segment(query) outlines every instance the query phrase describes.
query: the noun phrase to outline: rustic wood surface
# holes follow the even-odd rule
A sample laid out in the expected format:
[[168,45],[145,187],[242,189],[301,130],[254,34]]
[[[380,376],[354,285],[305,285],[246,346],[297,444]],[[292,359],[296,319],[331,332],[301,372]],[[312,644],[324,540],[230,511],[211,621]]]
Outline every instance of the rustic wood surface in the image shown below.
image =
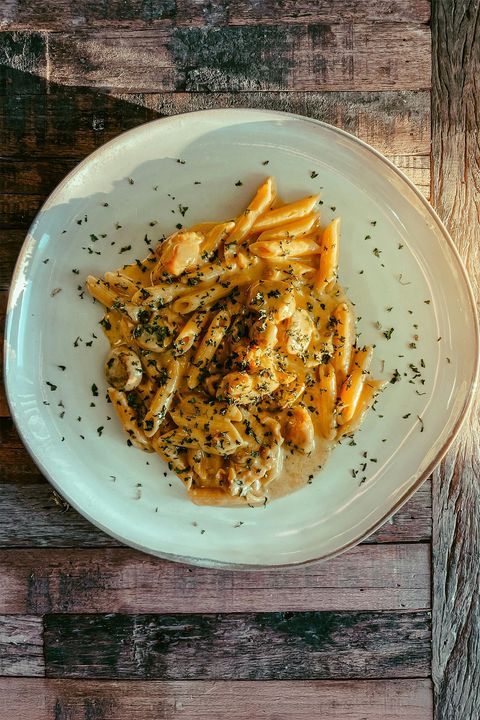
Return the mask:
[[135,720],[150,718],[168,720],[224,720],[228,718],[247,720],[270,718],[277,720],[310,720],[315,717],[324,720],[428,720],[432,717],[432,694],[430,681],[426,679],[355,681],[265,681],[261,682],[197,681],[151,681],[147,683],[138,681],[93,681],[11,678],[0,678],[0,717],[18,720]]
[[[434,474],[434,597],[433,673],[436,695],[435,717],[439,720],[480,717],[480,408],[477,396],[464,430]],[[480,299],[480,147],[479,143],[480,133],[480,4],[479,0],[461,3],[438,0],[435,4],[432,21],[434,58],[432,103],[433,203],[445,222],[469,271],[477,303]]]
[[[0,386],[0,720],[109,720],[261,718],[268,720],[433,720],[477,720],[480,716],[480,542],[479,413],[473,413],[467,430],[434,476],[433,584],[431,574],[432,509],[431,486],[428,482],[393,518],[358,548],[327,563],[289,571],[246,574],[173,565],[124,548],[68,508],[44,480],[20,442]],[[220,107],[252,107],[284,110],[324,120],[349,130],[384,153],[418,185],[445,219],[473,276],[478,278],[479,146],[479,0],[435,0],[430,27],[430,3],[426,0],[365,1],[249,0],[114,0],[96,3],[89,0],[4,0],[0,7],[0,325],[2,329],[11,274],[28,226],[44,199],[78,160],[121,132],[164,115]],[[433,640],[430,615],[433,599]]]

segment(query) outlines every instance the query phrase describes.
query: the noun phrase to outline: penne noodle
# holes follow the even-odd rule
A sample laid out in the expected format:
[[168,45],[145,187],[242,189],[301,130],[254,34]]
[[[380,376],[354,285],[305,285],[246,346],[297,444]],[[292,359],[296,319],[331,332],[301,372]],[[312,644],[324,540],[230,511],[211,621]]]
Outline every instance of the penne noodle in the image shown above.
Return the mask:
[[143,429],[144,433],[147,438],[152,437],[157,432],[169,409],[180,378],[180,363],[173,359],[166,367],[167,379],[156,392],[143,421]]
[[339,228],[340,222],[338,218],[331,221],[323,231],[320,242],[321,251],[318,269],[314,281],[314,288],[316,292],[321,293],[326,291],[328,286],[336,281],[338,272],[339,236]]
[[284,205],[269,211],[260,216],[256,221],[252,229],[252,233],[256,233],[283,225],[310,214],[320,198],[320,195],[311,195],[295,202]]
[[197,291],[181,297],[172,304],[173,311],[183,314],[191,313],[200,308],[205,308],[218,300],[223,298],[230,294],[234,289],[243,284],[248,284],[253,279],[245,274],[238,274],[229,276],[223,283],[210,285],[206,287],[198,289]]
[[192,367],[187,381],[189,389],[194,389],[200,381],[200,372],[210,362],[229,327],[231,322],[231,314],[226,310],[220,310],[215,316],[209,326],[195,354]]
[[333,347],[334,351],[331,361],[335,369],[339,386],[344,382],[350,367],[354,337],[354,321],[350,307],[348,303],[344,302],[339,304],[333,313],[331,318],[334,332],[333,339]]
[[93,276],[88,276],[86,280],[86,285],[90,295],[106,307],[117,311],[129,317],[136,322],[141,308],[131,302],[127,302],[112,291],[106,282]]
[[120,300],[118,296],[113,292],[105,282],[100,279],[90,275],[86,280],[86,284],[88,291],[92,297],[108,308],[112,308],[114,304]]
[[110,387],[108,390],[108,394],[114,408],[125,430],[129,437],[129,442],[136,447],[142,450],[150,452],[152,449],[150,443],[136,421],[134,410],[128,405],[127,397],[125,393],[114,388]]
[[157,309],[166,305],[172,302],[177,298],[189,292],[191,289],[180,282],[173,282],[175,283],[143,287],[132,296],[132,302],[141,305],[148,307],[152,309]]
[[250,252],[257,256],[265,259],[283,257],[283,258],[298,257],[321,253],[320,248],[313,238],[306,238],[304,239],[290,239],[265,241],[252,243],[249,247]]
[[216,225],[210,230],[201,247],[201,252],[202,258],[210,258],[211,255],[216,252],[229,233],[233,232],[236,223],[230,221],[230,222],[223,223]]
[[119,270],[116,272],[106,272],[104,278],[110,287],[114,287],[116,291],[126,296],[131,297],[139,290],[139,283],[134,281],[127,276],[122,274]]
[[315,407],[316,411],[312,418],[317,430],[321,436],[330,441],[335,434],[336,421],[335,411],[337,400],[337,384],[335,371],[332,365],[329,363],[318,367],[318,383],[313,390],[314,390]]
[[315,213],[311,213],[292,222],[266,230],[259,235],[257,242],[264,242],[276,240],[289,239],[293,240],[298,237],[308,234],[316,224],[319,218],[319,214]]
[[195,343],[209,319],[210,315],[207,310],[199,310],[193,313],[177,336],[173,344],[176,355],[181,355],[187,352]]
[[358,428],[362,422],[366,413],[373,403],[377,394],[389,383],[381,380],[375,380],[368,378],[365,382],[358,402],[354,413],[351,419],[338,427],[337,436],[339,438],[346,435],[352,435]]
[[340,390],[338,402],[337,417],[338,424],[342,425],[351,420],[355,413],[362,392],[365,379],[371,360],[373,349],[370,347],[355,351],[352,363],[352,367]]
[[246,238],[258,217],[270,207],[275,197],[275,188],[273,178],[269,177],[260,187],[255,196],[246,209],[236,220],[235,226],[226,239],[226,253],[228,247],[232,246],[228,253],[230,255],[234,255],[236,249],[234,246],[239,244]]

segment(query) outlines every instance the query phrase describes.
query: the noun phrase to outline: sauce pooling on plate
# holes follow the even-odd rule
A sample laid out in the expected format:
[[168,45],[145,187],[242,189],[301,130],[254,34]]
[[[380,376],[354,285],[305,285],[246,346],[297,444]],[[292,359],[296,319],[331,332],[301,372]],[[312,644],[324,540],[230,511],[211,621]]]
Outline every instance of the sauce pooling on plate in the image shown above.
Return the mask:
[[289,493],[309,482],[339,438],[353,433],[384,383],[368,376],[373,348],[357,346],[353,310],[338,281],[339,219],[322,228],[316,207],[320,196],[310,196],[286,205],[278,199],[273,178],[267,178],[243,213],[231,221],[201,223],[170,235],[145,259],[100,277],[87,277],[88,292],[108,309],[102,323],[111,346],[104,368],[109,396],[128,436],[127,442],[145,451],[158,453],[178,475],[194,503],[214,505],[257,505]]

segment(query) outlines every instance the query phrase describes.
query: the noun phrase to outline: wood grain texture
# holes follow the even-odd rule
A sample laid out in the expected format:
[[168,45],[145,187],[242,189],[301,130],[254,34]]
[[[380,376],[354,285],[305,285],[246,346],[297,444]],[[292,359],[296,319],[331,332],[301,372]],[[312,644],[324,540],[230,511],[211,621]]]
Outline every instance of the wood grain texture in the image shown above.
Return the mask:
[[49,77],[52,82],[73,86],[88,86],[106,89],[140,92],[173,91],[204,92],[269,90],[358,90],[425,89],[430,87],[430,31],[426,25],[387,23],[328,24],[275,26],[183,27],[160,26],[154,29],[119,31],[84,31],[73,33],[51,33],[49,37]]
[[27,676],[31,677],[38,676],[43,677],[45,673],[43,650],[43,626],[41,618],[24,616],[0,616],[0,676]]
[[421,609],[430,608],[430,554],[428,544],[362,545],[329,562],[282,571],[233,572],[190,567],[164,561],[124,548],[86,550],[3,550],[0,554],[0,612],[25,614],[100,612],[130,612],[134,613],[165,612],[237,612],[283,610],[371,610]]
[[[47,45],[46,36],[40,33],[32,32],[0,32],[0,97],[8,93],[23,94],[35,94],[43,92],[47,76],[48,63],[47,58]],[[3,107],[0,115],[4,115]],[[15,77],[16,83],[12,82]]]
[[159,718],[166,720],[224,720],[229,717],[239,720],[310,720],[317,718],[324,720],[420,720],[431,720],[432,712],[431,681],[425,679],[356,681],[287,681],[267,682],[189,681],[165,682],[113,681],[37,680],[17,678],[0,678],[0,718],[20,720],[140,720]]
[[111,0],[107,3],[92,3],[87,0],[56,0],[53,11],[52,0],[38,0],[34,3],[4,0],[0,14],[0,29],[16,29],[61,30],[71,27],[78,29],[106,27],[117,28],[146,27],[171,21],[178,25],[198,26],[260,24],[279,24],[323,22],[327,23],[377,21],[427,23],[430,16],[430,6],[428,0],[398,0],[386,4],[380,0],[370,0],[359,3],[355,0],[332,0],[320,3],[307,0],[284,0],[280,3],[273,0],[218,0],[214,3],[209,0],[133,0]]
[[130,679],[195,680],[263,680],[410,677],[424,677],[430,675],[430,614],[423,612],[346,613],[332,612],[267,613],[220,615],[47,615],[44,619],[44,639],[45,669],[47,677]]
[[[433,674],[436,696],[435,717],[439,720],[480,717],[480,491],[480,408],[478,394],[464,430],[434,474],[434,585]],[[480,104],[480,44],[479,40],[480,4],[478,0],[459,2],[452,0],[437,0],[434,4],[432,23],[434,55],[432,105],[433,203],[446,224],[469,271],[477,302],[480,298],[480,232],[479,225],[480,203]]]
[[[5,112],[0,114],[0,142],[3,158],[14,157],[23,160],[38,157],[51,164],[50,158],[81,158],[121,132],[158,117],[198,110],[226,107],[242,108],[246,107],[263,108],[291,112],[321,120],[339,126],[375,146],[379,151],[391,156],[429,155],[430,149],[430,94],[424,91],[376,92],[299,92],[201,93],[195,94],[179,93],[106,95],[94,90],[66,88],[50,83],[49,92],[40,97],[11,93],[5,98]],[[18,84],[18,73],[12,73],[12,87]],[[2,172],[8,177],[8,165],[4,163]],[[41,169],[36,172],[48,178],[47,171]],[[5,190],[10,192],[15,188],[6,186]]]

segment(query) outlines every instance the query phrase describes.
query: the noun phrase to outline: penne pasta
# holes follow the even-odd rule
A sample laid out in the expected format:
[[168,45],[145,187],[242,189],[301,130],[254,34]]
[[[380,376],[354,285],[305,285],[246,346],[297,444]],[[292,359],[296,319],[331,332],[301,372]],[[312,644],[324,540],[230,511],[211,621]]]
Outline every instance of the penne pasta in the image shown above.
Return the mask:
[[152,448],[148,440],[139,426],[135,416],[134,410],[129,406],[126,394],[113,388],[108,388],[108,394],[112,404],[116,412],[125,431],[129,437],[127,442],[142,450],[151,452]]
[[281,226],[308,215],[312,212],[321,195],[312,195],[290,204],[283,205],[267,212],[262,215],[257,219],[252,228],[252,233],[257,233]]
[[351,359],[354,340],[354,321],[350,307],[347,302],[342,302],[337,306],[332,315],[331,321],[333,332],[333,350],[332,363],[335,369],[337,376],[337,381],[340,386],[343,383],[349,370]]
[[364,383],[361,394],[354,412],[350,420],[342,424],[338,428],[337,437],[340,438],[346,435],[352,435],[358,428],[362,422],[366,413],[373,403],[377,394],[382,391],[387,384],[385,381],[368,378]]
[[258,241],[252,243],[249,247],[250,252],[257,256],[265,259],[282,257],[285,258],[292,258],[318,254],[321,252],[320,248],[313,238],[306,238],[304,239],[286,239],[282,240]]
[[222,223],[214,226],[208,233],[201,247],[201,254],[203,259],[209,259],[219,248],[227,236],[232,233],[235,227],[235,223],[230,221],[231,222]]
[[163,420],[165,419],[166,414],[169,409],[180,378],[181,365],[178,361],[173,360],[165,366],[166,376],[165,381],[157,391],[151,401],[149,409],[143,421],[143,429],[144,433],[147,438],[151,437],[157,433]]
[[276,240],[282,240],[286,239],[293,240],[309,233],[318,221],[319,217],[318,213],[310,213],[310,214],[300,218],[292,222],[271,228],[266,230],[259,235],[257,242],[266,242]]
[[340,222],[338,218],[331,221],[324,230],[321,236],[320,245],[321,251],[318,269],[314,281],[314,289],[319,293],[325,292],[329,285],[337,280],[338,268],[339,238],[339,226]]
[[239,244],[247,237],[257,218],[271,206],[276,194],[273,178],[269,177],[260,187],[255,196],[244,212],[236,219],[235,226],[226,239],[226,252],[228,249],[228,255],[235,255],[236,250],[235,245]]
[[174,342],[174,348],[176,355],[181,355],[187,352],[194,345],[210,317],[210,316],[207,310],[199,310],[192,314],[177,336]]
[[215,302],[229,295],[238,287],[243,284],[247,284],[251,279],[245,273],[228,276],[222,284],[212,284],[182,297],[175,301],[172,306],[175,312],[182,314],[187,314],[195,311],[200,308],[206,308]]
[[195,388],[200,381],[200,371],[205,368],[208,363],[213,357],[217,349],[226,333],[231,322],[231,314],[226,310],[221,310],[215,316],[210,324],[206,333],[195,354],[191,370],[187,382],[190,389]]
[[363,348],[363,349],[355,351],[350,372],[341,387],[338,401],[337,420],[338,424],[342,425],[351,420],[355,413],[362,392],[365,379],[371,360],[373,348]]
[[127,442],[143,450],[155,451],[181,479],[190,499],[197,504],[256,506],[305,484],[317,471],[336,442],[356,431],[384,383],[369,376],[372,347],[357,347],[353,309],[338,281],[339,218],[319,230],[318,195],[310,195],[285,204],[277,195],[273,178],[264,180],[246,209],[233,220],[199,223],[179,230],[162,240],[146,258],[86,280],[89,293],[107,309],[102,324],[111,348],[104,365],[109,397],[127,435]]

